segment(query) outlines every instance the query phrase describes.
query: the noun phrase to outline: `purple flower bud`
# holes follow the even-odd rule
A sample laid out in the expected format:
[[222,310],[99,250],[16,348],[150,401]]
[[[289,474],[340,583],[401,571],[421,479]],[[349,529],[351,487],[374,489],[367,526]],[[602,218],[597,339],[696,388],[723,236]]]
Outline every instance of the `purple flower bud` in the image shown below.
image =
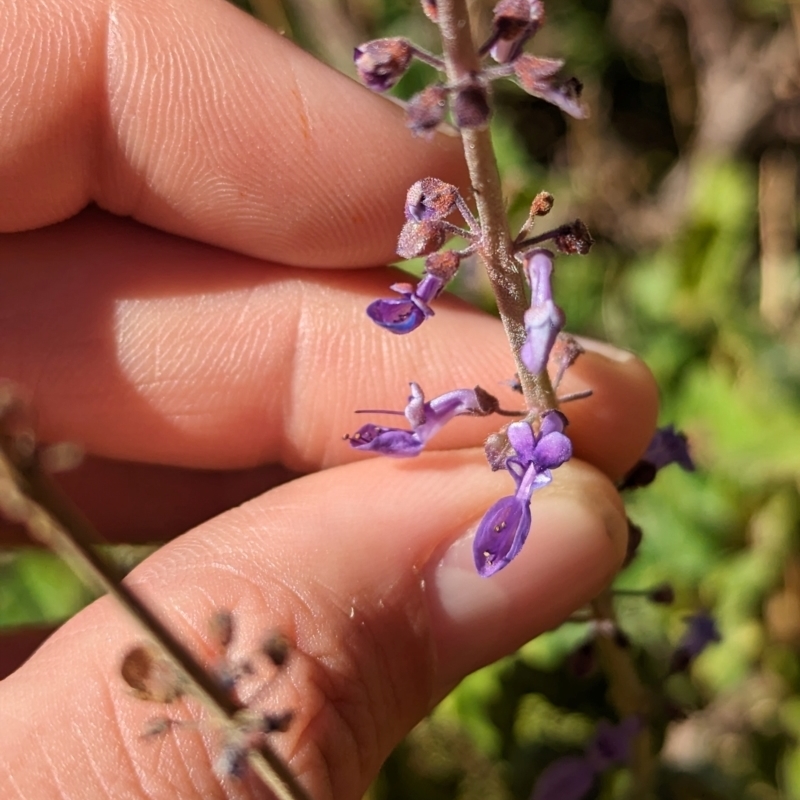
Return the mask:
[[712,616],[705,611],[701,611],[687,618],[687,628],[672,655],[669,670],[670,674],[686,670],[691,664],[709,645],[720,641],[722,637]]
[[559,60],[540,58],[524,54],[514,60],[514,72],[521,87],[528,93],[554,105],[575,118],[582,119],[587,116],[587,112],[580,102],[582,85],[575,77],[562,82],[556,75],[564,64]]
[[448,89],[440,85],[434,85],[428,87],[415,95],[410,100],[406,108],[407,118],[407,123],[414,135],[430,135],[444,119],[447,108],[446,104]]
[[457,208],[458,189],[454,186],[436,178],[428,177],[414,183],[408,190],[405,207],[405,215],[408,220],[416,222],[439,222],[449,216]]
[[399,236],[396,251],[399,256],[409,259],[428,254],[440,248],[445,242],[447,235],[446,230],[436,221],[417,221],[410,219],[404,225]]
[[383,92],[394,86],[406,71],[409,66],[414,53],[413,47],[407,39],[400,37],[394,37],[370,41],[354,49],[354,61],[359,77],[366,86],[374,91]]
[[587,758],[597,773],[602,773],[612,767],[625,765],[630,759],[632,745],[635,738],[642,729],[642,723],[638,716],[628,716],[617,725],[613,725],[606,720],[601,719],[586,750]]
[[592,766],[584,756],[565,756],[552,762],[541,774],[531,796],[531,800],[582,800],[590,791],[595,781],[596,774]]
[[543,249],[535,249],[525,253],[525,267],[531,287],[531,306],[524,316],[527,338],[520,351],[520,358],[528,369],[535,374],[545,371],[550,353],[565,322],[563,311],[553,301],[551,282],[553,263],[552,253]]

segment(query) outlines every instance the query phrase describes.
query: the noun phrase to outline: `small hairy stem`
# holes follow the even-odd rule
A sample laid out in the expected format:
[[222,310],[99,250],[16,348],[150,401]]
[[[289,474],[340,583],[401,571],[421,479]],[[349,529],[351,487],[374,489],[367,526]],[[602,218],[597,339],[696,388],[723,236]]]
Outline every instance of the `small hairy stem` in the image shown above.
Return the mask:
[[[104,560],[94,548],[100,539],[79,512],[58,492],[47,474],[42,471],[35,454],[19,453],[14,435],[5,435],[0,407],[0,515],[23,525],[33,540],[49,548],[63,559],[91,591],[111,595],[156,647],[164,659],[183,680],[189,691],[203,706],[225,734],[235,738],[241,725],[237,715],[242,709],[228,697],[180,642],[176,640],[162,622],[137,597],[132,591],[120,583],[116,568]],[[311,800],[280,757],[265,742],[258,750],[250,750],[247,755],[250,766],[278,800]]]
[[[650,707],[648,692],[641,682],[629,651],[611,636],[600,634],[594,639],[599,661],[609,685],[609,698],[621,720],[632,715],[639,716],[643,724],[634,744],[631,761],[631,768],[634,779],[634,787],[631,796],[641,800],[649,800],[653,795],[653,783],[656,765],[648,722]],[[593,601],[591,605],[595,620],[615,620],[613,597],[611,590],[606,590]]]
[[[519,351],[525,341],[524,314],[527,308],[524,277],[513,255],[513,244],[509,229],[501,184],[489,129],[463,129],[462,134],[465,156],[477,205],[482,234],[480,252],[496,297],[498,309],[513,352],[523,394],[530,409],[541,411],[557,407],[557,401],[547,371],[532,375],[520,360]],[[480,61],[472,38],[466,0],[437,0],[437,10],[448,82],[452,85],[466,85],[480,70]]]

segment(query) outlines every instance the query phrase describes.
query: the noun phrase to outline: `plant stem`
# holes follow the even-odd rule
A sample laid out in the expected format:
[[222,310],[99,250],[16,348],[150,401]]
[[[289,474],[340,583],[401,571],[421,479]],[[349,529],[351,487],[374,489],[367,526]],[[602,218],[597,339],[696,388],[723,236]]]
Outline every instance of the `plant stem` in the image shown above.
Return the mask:
[[[83,517],[55,487],[47,474],[42,471],[36,453],[20,452],[15,435],[5,424],[12,402],[0,392],[0,515],[23,525],[32,539],[49,548],[63,559],[87,587],[96,592],[110,595],[137,625],[181,678],[194,698],[198,700],[228,737],[236,737],[242,725],[237,715],[243,709],[231,700],[182,644],[174,638],[164,624],[134,593],[120,582],[116,567],[104,560],[94,547],[100,539]],[[311,800],[288,767],[265,742],[258,750],[250,750],[247,755],[250,766],[278,800]]]
[[[531,374],[520,360],[519,351],[525,341],[524,314],[527,309],[525,285],[522,271],[514,258],[501,183],[490,132],[486,129],[462,129],[461,135],[482,231],[480,251],[496,298],[499,313],[513,352],[523,394],[529,408],[540,412],[557,407],[557,401],[546,369],[538,374]],[[452,85],[464,85],[480,72],[480,60],[472,38],[466,0],[437,0],[437,10],[448,82]]]

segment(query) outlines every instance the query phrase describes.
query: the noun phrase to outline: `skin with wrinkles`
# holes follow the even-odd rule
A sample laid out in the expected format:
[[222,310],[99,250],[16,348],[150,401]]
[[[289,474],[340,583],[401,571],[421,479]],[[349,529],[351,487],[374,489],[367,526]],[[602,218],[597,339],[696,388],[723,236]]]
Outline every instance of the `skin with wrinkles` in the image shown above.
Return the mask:
[[[365,305],[399,275],[376,265],[391,257],[409,185],[429,174],[463,186],[460,144],[449,138],[410,138],[399,109],[334,73],[222,0],[62,0],[42,9],[23,0],[0,0],[0,281],[0,375],[19,382],[32,403],[43,439],[82,441],[90,457],[62,481],[109,540],[174,538],[127,579],[201,655],[208,652],[207,621],[216,608],[230,608],[241,630],[235,646],[245,651],[270,629],[283,630],[294,646],[285,677],[265,703],[295,708],[297,719],[275,743],[317,800],[358,798],[395,742],[458,680],[562,619],[610,580],[625,551],[625,517],[610,479],[625,473],[643,453],[655,427],[656,391],[646,367],[628,355],[591,343],[561,384],[564,394],[590,387],[596,394],[568,409],[576,456],[532,502],[532,530],[524,552],[503,572],[486,581],[475,574],[470,545],[479,516],[509,490],[504,476],[490,473],[477,447],[496,422],[480,419],[455,420],[414,463],[368,460],[340,440],[356,421],[353,408],[398,408],[413,378],[432,397],[456,386],[496,386],[513,372],[499,323],[453,299],[441,298],[429,330],[410,337],[391,336],[366,320]],[[122,655],[138,638],[111,603],[102,599],[64,625],[25,665],[0,683],[0,796],[4,798],[241,798],[262,796],[251,783],[221,782],[210,769],[219,749],[212,730],[186,728],[150,742],[139,736],[156,709],[127,694],[118,673]],[[27,653],[24,639],[0,642],[6,668]],[[20,541],[20,531],[0,527],[0,542]]]

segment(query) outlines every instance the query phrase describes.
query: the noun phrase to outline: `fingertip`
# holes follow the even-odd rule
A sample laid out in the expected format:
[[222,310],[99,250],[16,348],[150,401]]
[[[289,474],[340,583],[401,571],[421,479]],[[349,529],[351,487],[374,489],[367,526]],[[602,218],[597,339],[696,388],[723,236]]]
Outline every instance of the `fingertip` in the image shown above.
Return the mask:
[[645,450],[655,430],[659,404],[658,387],[648,366],[633,353],[595,340],[579,338],[579,342],[585,349],[565,375],[560,392],[566,394],[591,389],[591,397],[565,405],[563,409],[570,421],[568,432],[574,443],[576,457],[593,464],[615,480],[625,474],[636,462]]
[[574,460],[555,471],[553,485],[535,494],[531,507],[533,521],[529,537],[515,561],[487,579],[476,573],[472,551],[477,519],[462,536],[430,562],[426,574],[430,584],[432,629],[438,666],[435,700],[439,699],[467,674],[508,654],[542,632],[558,625],[566,616],[598,594],[613,577],[624,559],[627,536],[624,508],[616,490],[606,477],[589,465]]

